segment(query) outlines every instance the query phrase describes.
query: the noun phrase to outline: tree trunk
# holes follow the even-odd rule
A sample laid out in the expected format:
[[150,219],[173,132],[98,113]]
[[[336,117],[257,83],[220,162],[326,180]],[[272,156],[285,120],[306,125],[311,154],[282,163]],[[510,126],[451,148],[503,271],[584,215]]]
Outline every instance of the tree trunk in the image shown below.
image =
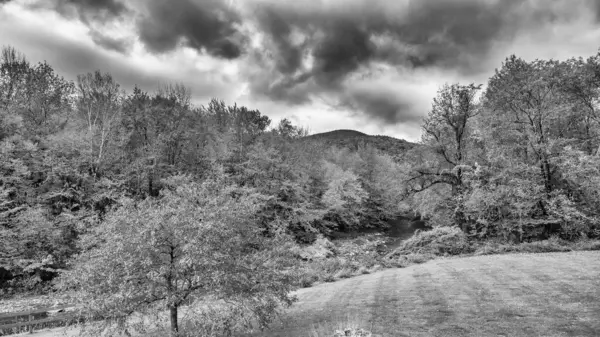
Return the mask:
[[178,307],[176,306],[172,306],[168,309],[170,309],[170,322],[171,328],[170,337],[174,337],[178,335]]
[[545,190],[547,195],[549,196],[552,191],[552,180],[550,168],[550,164],[547,158],[544,156],[542,160],[541,167],[540,167],[543,179],[544,179]]

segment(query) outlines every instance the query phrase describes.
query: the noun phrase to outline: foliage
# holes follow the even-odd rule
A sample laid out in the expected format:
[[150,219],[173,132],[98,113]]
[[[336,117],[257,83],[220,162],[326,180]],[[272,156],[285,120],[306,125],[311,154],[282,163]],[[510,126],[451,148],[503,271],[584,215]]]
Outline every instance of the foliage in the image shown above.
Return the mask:
[[180,181],[170,180],[171,188],[164,191],[159,199],[149,199],[139,202],[124,200],[121,207],[107,216],[105,221],[82,239],[84,249],[74,262],[70,270],[62,274],[58,284],[64,289],[76,289],[81,304],[93,314],[108,318],[122,319],[138,312],[169,309],[171,316],[171,332],[178,332],[178,308],[187,303],[203,300],[207,296],[234,302],[248,309],[263,328],[270,320],[278,304],[290,304],[292,300],[288,295],[291,288],[290,276],[278,269],[286,255],[281,252],[281,238],[268,240],[261,236],[259,230],[252,222],[252,216],[262,203],[261,198],[250,190],[231,187],[218,180],[198,184],[185,180]]
[[[526,61],[513,55],[507,58],[489,80],[483,93],[479,85],[454,83],[440,88],[422,125],[423,136],[419,145],[383,136],[370,136],[348,129],[313,135],[285,118],[275,125],[259,111],[213,99],[206,105],[194,106],[190,87],[166,84],[149,93],[137,87],[126,93],[110,74],[93,71],[79,76],[74,84],[64,79],[47,63],[32,64],[14,48],[3,48],[0,59],[0,282],[17,290],[45,288],[53,277],[65,270],[61,285],[77,287],[99,314],[121,318],[133,312],[201,302],[199,282],[203,281],[213,297],[245,302],[266,322],[276,302],[282,300],[291,274],[301,286],[360,274],[385,266],[401,266],[423,262],[437,255],[467,253],[478,240],[497,240],[503,246],[488,251],[558,249],[553,242],[534,243],[554,235],[574,243],[600,237],[600,158],[600,114],[600,54],[584,59]],[[389,220],[412,211],[437,228],[406,241],[388,261],[380,258],[375,242],[324,241],[343,232],[385,229]],[[239,323],[227,320],[240,312],[219,306],[200,314],[221,313],[221,330]],[[170,267],[178,271],[172,280],[193,279],[177,293],[165,294]],[[179,255],[172,265],[160,257],[170,239]],[[229,277],[234,271],[252,267],[266,272],[240,279]],[[216,271],[217,280],[196,274],[200,268]],[[116,273],[114,278],[103,281],[100,272]],[[118,283],[135,274],[139,282]],[[159,304],[140,303],[155,295]],[[188,322],[190,327],[201,329],[203,322]],[[256,261],[268,256],[271,262],[262,265]],[[252,299],[230,289],[257,295]],[[276,260],[282,271],[272,270]],[[291,252],[297,259],[286,259]],[[295,243],[282,239],[292,237]]]
[[369,273],[374,271],[381,266],[383,256],[381,248],[384,242],[379,236],[373,235],[367,235],[355,240],[336,240],[332,242],[321,236],[310,245],[296,245],[291,247],[291,251],[298,260],[297,263],[299,266],[297,271],[298,277],[297,285],[301,287],[309,287],[318,282],[331,282],[350,277]]
[[477,151],[472,151],[476,147],[472,138],[473,128],[472,121],[480,112],[476,99],[481,86],[453,84],[442,87],[435,98],[430,112],[423,122],[422,127],[423,131],[422,142],[427,145],[428,152],[423,155],[415,157],[416,163],[409,171],[408,185],[410,193],[420,193],[442,184],[450,188],[450,194],[440,199],[436,208],[444,208],[451,211],[451,217],[453,222],[464,229],[465,221],[463,193],[465,189],[464,175],[474,161]]
[[459,229],[454,227],[435,227],[434,229],[417,233],[410,238],[404,241],[398,248],[387,256],[392,257],[401,255],[416,254],[449,255],[458,255],[468,253],[471,249],[470,244],[465,233]]
[[557,252],[580,251],[589,251],[600,250],[600,241],[586,239],[575,241],[569,241],[561,239],[556,236],[554,236],[549,239],[540,241],[528,242],[517,244],[513,244],[491,241],[492,240],[478,243],[474,253],[474,255],[487,255],[513,253],[538,253]]

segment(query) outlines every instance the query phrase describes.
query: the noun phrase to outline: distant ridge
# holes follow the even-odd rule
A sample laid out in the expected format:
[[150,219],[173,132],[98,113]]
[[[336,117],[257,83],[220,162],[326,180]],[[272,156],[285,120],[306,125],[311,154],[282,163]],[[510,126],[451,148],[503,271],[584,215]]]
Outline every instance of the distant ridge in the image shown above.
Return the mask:
[[338,129],[340,130],[335,130],[311,135],[308,137],[325,138],[338,138],[359,137],[370,137],[372,136],[366,134],[359,131],[347,129]]
[[405,140],[383,135],[369,135],[359,131],[347,129],[340,129],[327,132],[319,133],[307,136],[306,138],[310,140],[317,140],[325,143],[326,145],[342,147],[348,148],[352,150],[356,150],[360,147],[365,146],[371,146],[376,149],[391,156],[397,160],[402,160],[407,151],[418,145]]

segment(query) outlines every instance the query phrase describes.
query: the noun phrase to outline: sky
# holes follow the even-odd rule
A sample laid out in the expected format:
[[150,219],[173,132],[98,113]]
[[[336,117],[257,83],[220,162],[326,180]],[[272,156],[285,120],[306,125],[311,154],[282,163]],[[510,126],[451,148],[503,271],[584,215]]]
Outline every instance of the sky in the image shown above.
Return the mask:
[[438,89],[446,83],[484,84],[512,53],[527,60],[587,57],[598,53],[600,45],[600,0],[0,0],[0,46],[13,46],[33,62],[46,61],[67,79],[74,80],[77,75],[97,70],[110,73],[125,89],[130,90],[136,85],[150,92],[167,83],[181,83],[190,88],[196,105],[205,104],[213,98],[259,110],[276,123],[284,117],[314,133],[340,129],[350,129],[416,141],[420,138],[420,122],[427,114]]

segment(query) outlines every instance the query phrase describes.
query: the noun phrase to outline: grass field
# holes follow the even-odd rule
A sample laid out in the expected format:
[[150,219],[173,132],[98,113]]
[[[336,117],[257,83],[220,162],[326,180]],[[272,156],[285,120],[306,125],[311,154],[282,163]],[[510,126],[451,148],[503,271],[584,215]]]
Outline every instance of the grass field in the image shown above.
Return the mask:
[[600,336],[600,252],[563,253],[500,255],[437,260],[403,269],[393,269],[300,290],[298,294],[300,300],[284,319],[283,324],[269,332],[258,334],[262,336],[325,336],[348,321],[352,325],[359,325],[380,336]]
[[[372,331],[375,336],[600,336],[600,252],[571,252],[566,253],[496,255],[436,260],[402,269],[393,269],[299,290],[299,300],[271,331],[255,334],[259,336],[331,336],[334,329],[352,325]],[[28,336],[49,337],[54,333],[44,332]]]

